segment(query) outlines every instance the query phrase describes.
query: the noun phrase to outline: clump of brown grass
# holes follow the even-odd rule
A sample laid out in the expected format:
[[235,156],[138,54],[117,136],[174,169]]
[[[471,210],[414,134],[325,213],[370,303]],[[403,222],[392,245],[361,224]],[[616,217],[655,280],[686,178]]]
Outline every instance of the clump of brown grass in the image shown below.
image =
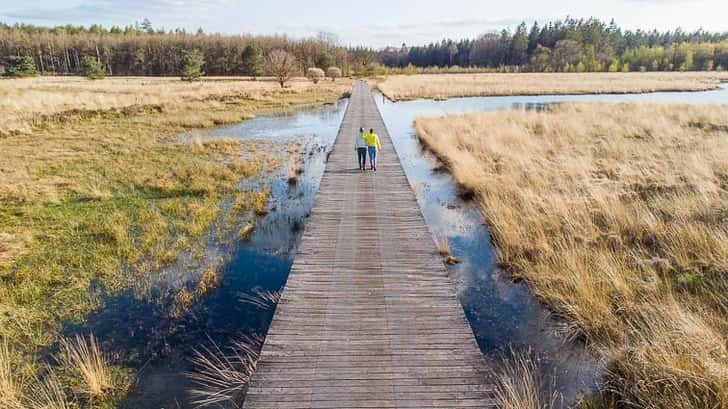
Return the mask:
[[231,345],[226,353],[214,341],[210,347],[204,346],[195,351],[191,360],[194,366],[194,370],[187,374],[196,386],[191,392],[196,407],[203,407],[224,404],[231,404],[237,408],[241,407],[245,397],[245,392],[254,372],[262,343],[262,339],[251,337],[242,337]]
[[[60,344],[61,348],[59,356],[59,362],[68,367],[79,371],[83,385],[83,393],[90,398],[102,398],[113,392],[115,387],[107,356],[101,351],[94,336],[90,335],[88,340],[82,336],[78,335],[73,339],[61,338]],[[51,393],[54,388],[48,388]]]
[[692,72],[686,73],[664,72],[652,72],[648,73],[520,73],[514,74],[500,73],[451,74],[398,75],[387,77],[376,85],[391,100],[403,100],[419,98],[442,99],[454,97],[479,96],[586,94],[599,93],[635,93],[665,91],[691,91],[717,89],[720,81],[728,80],[728,73],[712,72]]
[[476,193],[496,245],[500,261],[516,276],[527,279],[537,296],[569,322],[575,336],[583,336],[612,361],[606,388],[621,401],[648,408],[728,407],[728,312],[728,226],[725,221],[728,207],[728,106],[564,104],[542,112],[513,111],[459,115],[416,121],[417,134],[436,154],[448,162],[456,181]]
[[495,399],[500,409],[550,409],[558,407],[559,397],[557,393],[547,395],[543,380],[540,375],[540,369],[534,356],[530,353],[517,353],[511,350],[511,356],[504,359],[496,376]]

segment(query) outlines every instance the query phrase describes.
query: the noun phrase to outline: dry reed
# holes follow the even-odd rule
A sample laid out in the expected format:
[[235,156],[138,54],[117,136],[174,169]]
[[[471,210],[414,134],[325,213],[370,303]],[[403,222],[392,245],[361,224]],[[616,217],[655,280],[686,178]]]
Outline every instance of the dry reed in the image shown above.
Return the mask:
[[583,336],[611,362],[606,388],[614,396],[637,407],[673,409],[704,407],[728,408],[728,313],[728,217],[728,106],[565,104],[540,112],[511,111],[460,115],[416,120],[417,135],[449,165],[456,181],[475,193],[493,235],[500,260],[513,274],[527,279],[536,295],[569,323],[576,336]]
[[28,406],[23,408],[30,409],[79,409],[78,405],[69,401],[67,396],[60,381],[53,376],[53,374],[48,374],[44,379],[38,380],[34,386],[33,392],[29,394],[28,401]]
[[210,347],[204,346],[195,351],[191,360],[195,369],[187,375],[196,386],[191,392],[196,407],[202,407],[225,404],[230,404],[237,408],[242,407],[247,387],[253,375],[262,343],[261,339],[249,337],[243,337],[233,343],[228,352],[224,352],[214,341]]
[[107,356],[101,351],[94,336],[90,335],[88,340],[77,334],[73,340],[62,338],[60,342],[61,350],[59,357],[59,361],[64,365],[69,368],[77,369],[80,373],[84,388],[82,392],[91,398],[98,398],[106,396],[114,390],[114,384]]
[[450,74],[399,75],[389,76],[376,85],[388,98],[395,100],[406,100],[419,98],[440,99],[455,97],[482,96],[585,94],[602,93],[635,93],[665,91],[691,91],[715,89],[719,86],[719,81],[728,81],[728,72],[694,72],[684,73],[662,72],[642,73],[528,73],[508,74],[504,73]]
[[0,409],[23,409],[24,383],[18,379],[16,369],[12,362],[13,357],[11,356],[7,342],[0,342]]

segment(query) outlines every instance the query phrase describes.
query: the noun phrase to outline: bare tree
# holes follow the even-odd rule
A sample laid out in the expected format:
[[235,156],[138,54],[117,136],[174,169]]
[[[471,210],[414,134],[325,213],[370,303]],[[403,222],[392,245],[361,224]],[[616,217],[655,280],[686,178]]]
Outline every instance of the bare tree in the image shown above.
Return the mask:
[[266,56],[266,69],[269,74],[275,77],[282,89],[283,88],[294,72],[298,69],[298,65],[294,56],[283,49],[274,49]]

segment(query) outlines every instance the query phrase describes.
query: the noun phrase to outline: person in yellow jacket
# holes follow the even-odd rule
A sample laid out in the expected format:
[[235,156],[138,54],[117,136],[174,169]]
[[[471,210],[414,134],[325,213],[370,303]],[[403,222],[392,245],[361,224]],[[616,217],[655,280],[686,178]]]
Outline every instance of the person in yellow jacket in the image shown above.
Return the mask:
[[367,144],[371,170],[376,171],[377,155],[378,151],[381,150],[381,145],[380,140],[377,134],[370,127],[369,133],[365,134],[363,137]]

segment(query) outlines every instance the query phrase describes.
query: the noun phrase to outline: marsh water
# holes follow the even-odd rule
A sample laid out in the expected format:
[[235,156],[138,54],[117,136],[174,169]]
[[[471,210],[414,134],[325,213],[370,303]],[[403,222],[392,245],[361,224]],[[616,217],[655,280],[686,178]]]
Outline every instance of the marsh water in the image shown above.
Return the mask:
[[[192,369],[189,358],[194,350],[214,343],[223,348],[243,335],[265,335],[273,315],[274,307],[246,301],[263,294],[279,292],[284,286],[325,166],[325,158],[333,143],[347,105],[346,99],[335,104],[264,116],[200,133],[201,138],[225,137],[270,141],[283,149],[287,142],[301,142],[304,147],[304,171],[296,185],[289,184],[284,171],[270,175],[266,181],[272,192],[270,212],[257,220],[257,226],[249,241],[211,247],[209,253],[222,258],[222,285],[180,318],[172,320],[161,311],[156,298],[162,289],[191,279],[183,269],[171,272],[173,277],[152,285],[141,298],[137,290],[106,297],[100,310],[81,325],[68,326],[67,333],[92,331],[108,350],[125,351],[123,364],[137,370],[137,381],[123,406],[130,408],[191,408],[189,391],[193,386],[185,374]],[[438,116],[450,113],[511,108],[538,109],[546,104],[575,101],[598,101],[611,102],[634,101],[695,103],[728,102],[728,85],[719,90],[706,92],[605,95],[457,98],[443,101],[421,100],[393,103],[378,95],[377,102],[405,171],[431,230],[448,236],[454,253],[462,262],[448,269],[479,345],[484,354],[495,362],[509,354],[511,350],[529,353],[540,362],[539,366],[552,388],[562,394],[565,402],[572,402],[599,383],[602,365],[581,344],[568,341],[562,325],[532,296],[524,283],[515,283],[499,270],[488,230],[476,205],[459,197],[457,186],[449,175],[435,170],[436,160],[421,148],[411,125],[417,116]]]

